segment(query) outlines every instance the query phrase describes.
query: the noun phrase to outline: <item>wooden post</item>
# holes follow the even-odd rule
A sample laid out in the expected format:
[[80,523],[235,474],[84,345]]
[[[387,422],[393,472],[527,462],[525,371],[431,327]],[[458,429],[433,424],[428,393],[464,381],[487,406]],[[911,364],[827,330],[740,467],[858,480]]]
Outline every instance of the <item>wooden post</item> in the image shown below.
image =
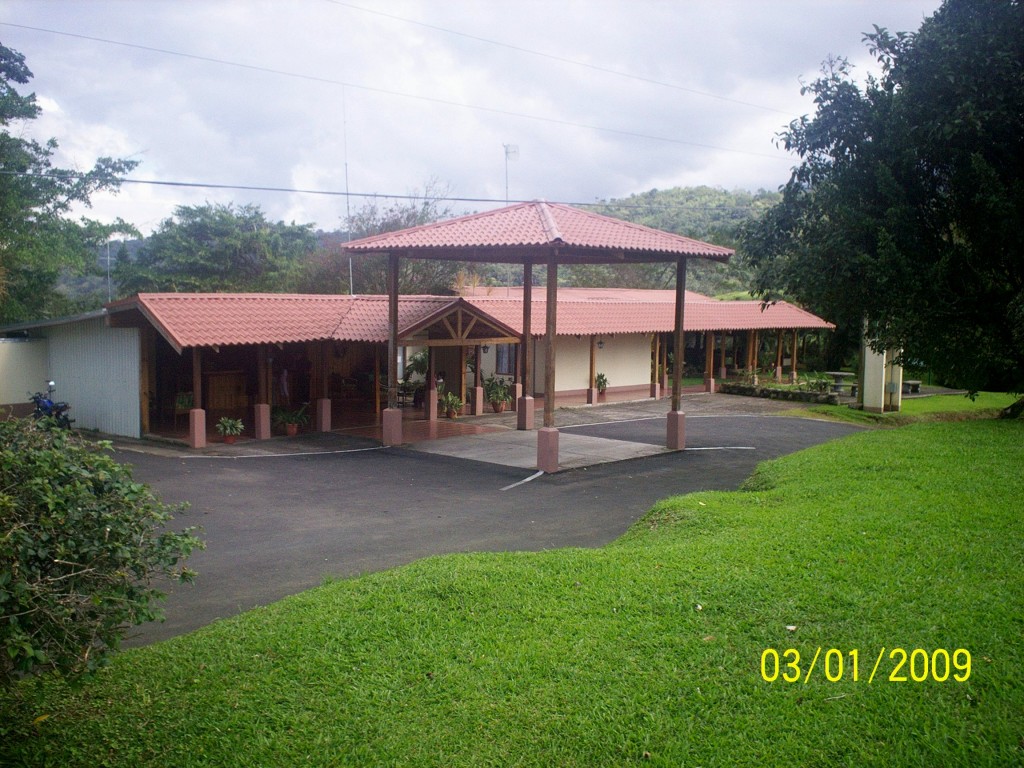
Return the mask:
[[708,330],[705,334],[705,370],[704,374],[705,388],[706,392],[714,392],[714,359],[715,333]]
[[543,423],[545,427],[554,427],[554,408],[556,373],[555,369],[556,359],[557,303],[557,253],[549,259],[547,268],[546,305],[546,334],[547,342],[545,352],[545,398]]
[[588,404],[593,404],[597,402],[596,375],[596,354],[597,350],[596,343],[596,336],[592,334],[589,338],[589,372],[587,392],[587,400]]
[[778,329],[777,334],[777,348],[775,372],[775,379],[777,383],[781,383],[782,379],[782,374],[783,352],[784,344],[783,331]]
[[192,355],[193,361],[193,408],[197,409],[202,408],[203,399],[202,384],[202,359],[201,348],[194,346]]
[[674,359],[671,402],[671,409],[667,416],[666,445],[671,450],[682,450],[685,446],[685,415],[681,409],[681,398],[684,351],[684,335],[685,295],[687,260],[685,256],[680,256],[677,261],[676,270],[675,312],[674,323]]
[[798,380],[797,365],[798,337],[798,330],[794,329],[793,332],[793,337],[791,361],[791,383],[795,384]]
[[381,409],[381,398],[380,394],[381,374],[381,366],[380,355],[381,349],[380,345],[375,345],[374,350],[374,393],[375,413],[379,416]]
[[524,262],[523,273],[523,329],[522,333],[520,362],[522,394],[517,405],[517,430],[532,430],[534,423],[534,405],[532,380],[533,372],[533,348],[531,322],[532,318],[532,263],[528,260]]
[[556,248],[548,258],[547,271],[546,311],[545,392],[543,427],[538,432],[537,455],[537,468],[550,474],[559,470],[559,434],[554,425],[555,373],[556,358],[557,304],[557,277],[558,253]]

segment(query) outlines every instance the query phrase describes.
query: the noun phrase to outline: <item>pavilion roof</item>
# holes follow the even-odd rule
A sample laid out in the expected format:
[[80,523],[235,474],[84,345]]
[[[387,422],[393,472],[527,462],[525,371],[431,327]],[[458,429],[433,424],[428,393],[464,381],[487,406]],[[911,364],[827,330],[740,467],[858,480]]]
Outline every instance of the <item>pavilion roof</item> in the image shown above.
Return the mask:
[[355,253],[388,252],[414,258],[430,258],[501,263],[522,263],[528,260],[546,259],[557,251],[558,263],[602,263],[674,261],[683,256],[725,261],[735,252],[730,249],[618,219],[589,212],[563,204],[534,201],[365,238],[345,244],[343,250]]

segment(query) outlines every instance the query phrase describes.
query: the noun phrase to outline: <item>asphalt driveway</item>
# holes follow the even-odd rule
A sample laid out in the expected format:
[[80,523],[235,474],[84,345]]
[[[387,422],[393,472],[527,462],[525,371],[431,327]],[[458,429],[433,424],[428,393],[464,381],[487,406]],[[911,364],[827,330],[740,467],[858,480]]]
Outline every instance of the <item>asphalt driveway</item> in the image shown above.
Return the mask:
[[[234,457],[119,449],[118,458],[133,465],[135,478],[149,484],[167,502],[190,501],[191,509],[177,522],[202,526],[208,549],[194,554],[189,564],[200,573],[196,584],[172,587],[165,607],[168,620],[139,627],[129,645],[142,644],[177,635],[322,583],[326,577],[346,577],[397,566],[433,554],[475,551],[538,550],[570,546],[597,547],[618,537],[660,498],[701,490],[734,490],[751,474],[758,462],[859,431],[850,425],[707,408],[687,416],[687,450],[534,477],[535,471],[401,448],[380,448],[368,442],[328,436],[318,438],[315,452]],[[595,418],[595,410],[562,421],[598,421],[560,427],[564,432],[656,444],[665,438],[663,404],[660,416],[639,410],[627,419]]]

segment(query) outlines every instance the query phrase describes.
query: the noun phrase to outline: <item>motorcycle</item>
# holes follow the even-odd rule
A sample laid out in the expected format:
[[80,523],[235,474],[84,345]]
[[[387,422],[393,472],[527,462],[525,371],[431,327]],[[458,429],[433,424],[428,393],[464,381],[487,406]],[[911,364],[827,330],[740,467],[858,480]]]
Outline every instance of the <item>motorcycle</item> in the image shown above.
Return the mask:
[[69,417],[70,405],[66,402],[54,400],[55,383],[49,380],[46,393],[36,392],[30,396],[30,401],[36,405],[32,416],[37,420],[47,418],[53,419],[57,426],[69,430],[74,420]]

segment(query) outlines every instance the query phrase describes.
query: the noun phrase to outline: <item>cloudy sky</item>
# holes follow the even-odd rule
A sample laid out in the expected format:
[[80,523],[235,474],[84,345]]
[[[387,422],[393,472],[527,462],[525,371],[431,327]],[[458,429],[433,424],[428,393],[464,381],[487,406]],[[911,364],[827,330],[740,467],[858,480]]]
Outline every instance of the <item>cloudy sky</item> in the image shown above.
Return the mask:
[[[57,166],[87,169],[99,155],[137,159],[132,179],[346,193],[353,196],[129,184],[116,196],[96,196],[91,216],[105,221],[120,216],[149,233],[179,205],[215,201],[260,204],[269,217],[335,229],[372,194],[401,195],[419,192],[433,180],[461,200],[451,205],[458,213],[495,207],[507,197],[583,203],[659,188],[705,184],[730,189],[774,189],[785,182],[794,159],[775,147],[773,138],[792,118],[814,111],[799,85],[814,78],[827,55],[845,56],[866,74],[873,65],[861,37],[874,25],[913,32],[941,4],[937,0],[280,0],[6,0],[0,7],[0,43],[24,53],[44,116],[19,130],[30,136],[60,140]],[[518,156],[506,160],[506,145],[518,147]]]

